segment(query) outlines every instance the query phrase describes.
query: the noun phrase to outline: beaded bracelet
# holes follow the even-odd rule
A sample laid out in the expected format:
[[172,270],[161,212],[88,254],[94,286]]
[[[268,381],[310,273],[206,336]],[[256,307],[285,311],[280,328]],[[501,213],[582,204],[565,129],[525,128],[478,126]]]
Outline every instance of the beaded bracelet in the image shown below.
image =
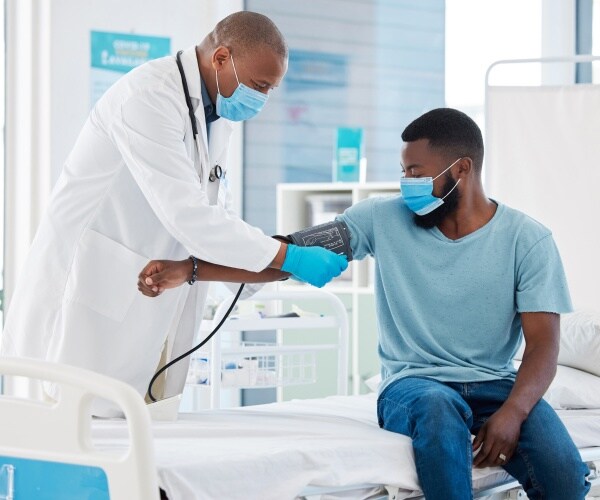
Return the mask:
[[188,282],[189,285],[193,285],[195,282],[197,278],[197,273],[198,265],[196,257],[190,254],[189,259],[191,259],[193,264],[193,268],[191,278]]

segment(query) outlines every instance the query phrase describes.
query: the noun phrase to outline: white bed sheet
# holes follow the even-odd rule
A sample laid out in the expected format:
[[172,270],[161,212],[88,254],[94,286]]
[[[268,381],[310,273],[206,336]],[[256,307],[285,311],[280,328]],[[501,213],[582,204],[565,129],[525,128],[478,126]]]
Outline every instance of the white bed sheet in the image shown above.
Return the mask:
[[572,410],[556,410],[558,415],[564,423],[577,447],[582,448],[600,446],[600,409],[576,409]]
[[[153,429],[156,459],[160,484],[171,500],[186,499],[247,499],[278,500],[295,498],[307,485],[332,486],[367,483],[399,486],[406,499],[419,491],[411,443],[408,437],[381,430],[376,421],[376,394],[361,396],[337,396],[321,399],[296,401],[229,410],[211,410],[183,416],[176,422],[154,422]],[[573,410],[560,412],[578,447],[600,446],[600,410]],[[95,421],[93,432],[94,444],[101,449],[123,448],[127,446],[126,429],[123,421]],[[473,477],[476,488],[510,478],[501,468],[474,469]]]

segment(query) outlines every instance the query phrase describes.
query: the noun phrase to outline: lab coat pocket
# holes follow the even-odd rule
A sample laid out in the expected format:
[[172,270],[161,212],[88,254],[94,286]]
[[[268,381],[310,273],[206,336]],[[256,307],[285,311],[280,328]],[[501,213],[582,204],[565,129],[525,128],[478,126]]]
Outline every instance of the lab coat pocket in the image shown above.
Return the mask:
[[118,322],[122,321],[139,291],[137,287],[137,276],[149,259],[130,250],[119,243],[91,229],[86,229],[78,245],[66,285],[65,296],[66,300],[82,304],[94,311]]

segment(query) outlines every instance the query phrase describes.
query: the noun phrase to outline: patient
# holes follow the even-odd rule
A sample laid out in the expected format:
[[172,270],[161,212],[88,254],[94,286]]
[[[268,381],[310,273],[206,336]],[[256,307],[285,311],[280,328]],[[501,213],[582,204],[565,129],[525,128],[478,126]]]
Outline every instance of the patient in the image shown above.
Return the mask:
[[[378,419],[382,428],[412,437],[418,477],[427,500],[472,499],[471,467],[501,466],[521,483],[530,499],[582,500],[590,486],[585,477],[589,472],[561,421],[542,397],[554,376],[558,355],[560,314],[571,311],[571,303],[561,260],[550,231],[531,218],[486,196],[482,183],[483,142],[479,128],[466,114],[444,107],[426,113],[409,124],[403,133],[401,196],[368,199],[349,208],[339,219],[348,224],[354,258],[374,257],[376,265],[375,290],[383,382],[378,399]],[[140,276],[140,289],[149,296],[183,282],[189,269],[188,262],[152,261]],[[526,347],[518,373],[511,364],[523,333]]]

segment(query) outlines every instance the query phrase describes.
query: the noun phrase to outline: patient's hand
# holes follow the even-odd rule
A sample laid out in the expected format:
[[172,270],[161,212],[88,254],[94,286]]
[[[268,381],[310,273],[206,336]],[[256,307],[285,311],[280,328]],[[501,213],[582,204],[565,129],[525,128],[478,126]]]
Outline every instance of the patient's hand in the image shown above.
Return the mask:
[[140,273],[138,277],[138,290],[145,295],[151,297],[155,297],[161,294],[165,289],[174,288],[181,285],[191,278],[193,266],[191,259],[186,259],[181,261],[165,260],[153,260],[148,263]]

